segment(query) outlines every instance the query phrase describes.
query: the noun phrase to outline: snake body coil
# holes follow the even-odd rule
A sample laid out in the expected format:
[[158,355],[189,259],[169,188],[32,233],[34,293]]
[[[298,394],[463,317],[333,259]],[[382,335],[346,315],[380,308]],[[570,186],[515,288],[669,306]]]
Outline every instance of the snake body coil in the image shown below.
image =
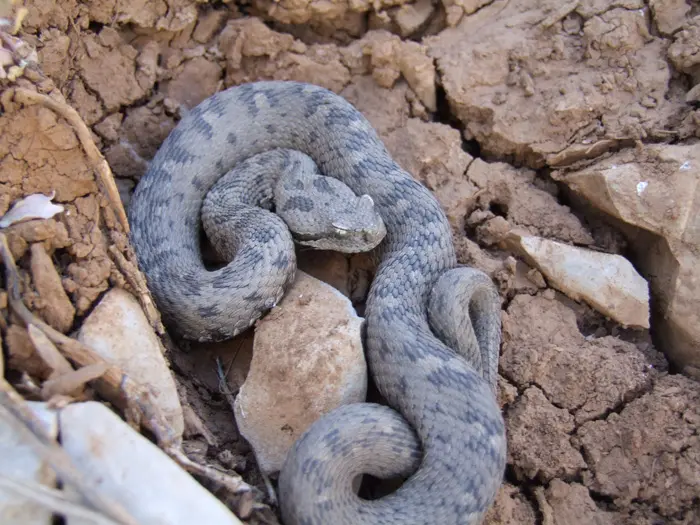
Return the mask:
[[[166,139],[134,193],[129,210],[133,244],[151,290],[169,325],[187,337],[203,340],[227,339],[247,327],[248,321],[237,324],[236,315],[256,311],[272,306],[263,296],[270,291],[264,276],[248,289],[228,267],[207,273],[199,252],[199,219],[204,196],[221,175],[250,157],[278,147],[298,151],[312,158],[323,174],[342,180],[356,195],[369,195],[387,228],[379,267],[368,296],[366,310],[367,352],[371,375],[391,408],[366,403],[340,407],[315,423],[295,445],[280,475],[279,486],[282,514],[286,525],[454,525],[477,524],[493,500],[502,480],[506,450],[504,425],[494,393],[500,334],[500,302],[488,278],[476,270],[458,268],[448,221],[433,195],[395,163],[366,119],[348,102],[324,88],[296,82],[261,82],[237,86],[214,95],[192,110]],[[353,478],[362,472],[384,477],[399,475],[409,477],[397,491],[376,501],[359,499],[351,489]],[[267,260],[285,268],[291,255],[267,253],[271,246],[289,246],[277,229],[255,233],[251,243],[259,245],[259,254],[246,252],[245,264],[255,269]]]

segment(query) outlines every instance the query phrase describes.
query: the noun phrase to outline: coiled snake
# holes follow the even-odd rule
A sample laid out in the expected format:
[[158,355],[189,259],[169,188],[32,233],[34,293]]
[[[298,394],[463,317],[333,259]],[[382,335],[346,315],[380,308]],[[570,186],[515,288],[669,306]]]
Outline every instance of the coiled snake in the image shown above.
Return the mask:
[[[140,266],[169,327],[186,337],[199,340],[218,340],[233,337],[276,303],[295,272],[293,249],[284,223],[263,227],[256,212],[234,209],[227,218],[210,195],[206,209],[201,206],[212,185],[225,173],[270,150],[282,149],[280,171],[310,156],[322,173],[346,184],[363,203],[367,221],[353,231],[372,245],[383,238],[380,263],[366,305],[366,349],[372,377],[390,407],[366,403],[342,406],[315,423],[294,446],[279,477],[279,493],[283,519],[286,525],[454,525],[479,524],[502,482],[506,453],[505,426],[494,394],[500,338],[500,300],[488,277],[474,269],[458,267],[448,222],[435,197],[394,162],[368,121],[350,103],[326,89],[303,83],[275,81],[244,84],[215,94],[193,109],[167,137],[135,191],[129,209],[132,238]],[[219,242],[232,263],[212,272],[202,264],[199,243],[199,220],[203,213],[216,226],[237,225],[239,239]],[[406,481],[390,495],[368,502],[352,492],[352,480],[361,472],[380,477],[407,476]],[[241,183],[244,192],[263,191],[251,200],[260,203],[275,192],[260,178],[257,183]],[[335,222],[329,236],[349,231]],[[296,200],[291,207],[298,210],[303,200]]]

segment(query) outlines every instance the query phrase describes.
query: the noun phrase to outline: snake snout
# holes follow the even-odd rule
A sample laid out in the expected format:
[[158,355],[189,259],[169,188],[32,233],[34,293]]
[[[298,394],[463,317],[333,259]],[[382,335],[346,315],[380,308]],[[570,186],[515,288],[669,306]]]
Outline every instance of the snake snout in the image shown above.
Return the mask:
[[385,224],[379,216],[376,222],[369,228],[363,229],[363,238],[366,245],[371,249],[375,247],[383,240],[387,233]]
[[362,219],[365,225],[359,232],[362,240],[370,249],[379,244],[386,234],[386,227],[381,217],[375,208],[375,203],[371,196],[367,194],[362,194],[357,202],[357,212]]
[[384,236],[375,230],[366,230],[362,232],[363,238],[367,243],[373,243],[379,241]]

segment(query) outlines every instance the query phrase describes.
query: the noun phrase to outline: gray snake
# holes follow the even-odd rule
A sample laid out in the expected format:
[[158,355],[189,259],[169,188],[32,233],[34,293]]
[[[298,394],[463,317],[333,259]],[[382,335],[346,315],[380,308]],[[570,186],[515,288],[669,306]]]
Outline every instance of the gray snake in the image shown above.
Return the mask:
[[[247,328],[251,321],[236,316],[261,315],[279,299],[277,290],[290,284],[287,276],[273,286],[263,276],[251,286],[240,281],[231,264],[209,272],[201,261],[199,234],[203,200],[216,181],[243,161],[278,147],[297,151],[311,158],[321,172],[346,184],[357,195],[369,195],[387,230],[380,248],[380,262],[366,303],[366,349],[371,375],[390,408],[368,403],[347,405],[334,410],[315,423],[294,445],[279,476],[279,494],[283,519],[286,525],[436,524],[448,525],[480,523],[502,482],[506,456],[505,426],[494,394],[500,338],[500,300],[488,277],[474,269],[458,267],[448,221],[434,196],[393,160],[367,120],[347,101],[324,88],[296,82],[259,82],[232,87],[205,100],[185,116],[164,142],[134,192],[129,210],[131,238],[140,266],[169,327],[190,339],[217,340],[229,338]],[[277,229],[259,231],[252,226],[253,244],[267,255],[231,250],[231,258],[243,257],[246,266],[289,266],[291,255],[268,252],[269,246],[288,246]],[[352,480],[360,472],[380,477],[407,477],[396,491],[375,501],[360,499],[351,489]]]

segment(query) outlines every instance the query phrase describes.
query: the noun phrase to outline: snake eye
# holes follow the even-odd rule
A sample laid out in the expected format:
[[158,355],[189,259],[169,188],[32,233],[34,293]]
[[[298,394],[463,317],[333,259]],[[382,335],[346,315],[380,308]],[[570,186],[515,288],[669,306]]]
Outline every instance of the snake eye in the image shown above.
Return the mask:
[[333,222],[332,225],[334,229],[336,234],[340,236],[345,236],[349,234],[351,229],[351,228],[348,227],[339,222]]

